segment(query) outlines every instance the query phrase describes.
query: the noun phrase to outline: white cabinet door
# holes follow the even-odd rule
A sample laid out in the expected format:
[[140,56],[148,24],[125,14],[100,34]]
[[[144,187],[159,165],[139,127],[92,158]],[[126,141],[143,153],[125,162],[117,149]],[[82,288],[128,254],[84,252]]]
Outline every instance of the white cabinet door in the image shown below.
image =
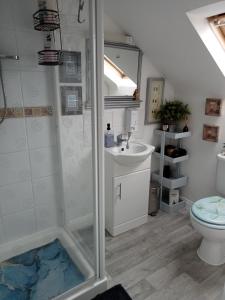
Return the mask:
[[124,223],[143,216],[148,214],[149,185],[150,179],[150,169],[133,173],[123,176],[113,178],[114,193],[113,197],[114,201],[113,210],[113,219],[114,226]]

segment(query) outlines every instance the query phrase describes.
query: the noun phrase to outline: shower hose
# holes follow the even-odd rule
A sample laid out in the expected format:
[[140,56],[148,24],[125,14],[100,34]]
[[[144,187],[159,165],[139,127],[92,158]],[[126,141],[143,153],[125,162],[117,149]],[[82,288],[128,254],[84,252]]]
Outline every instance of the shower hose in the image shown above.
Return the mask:
[[5,90],[4,86],[3,77],[2,67],[1,58],[0,60],[0,79],[2,91],[3,97],[3,111],[4,111],[2,116],[0,118],[0,124],[2,124],[5,119],[7,112],[7,103]]

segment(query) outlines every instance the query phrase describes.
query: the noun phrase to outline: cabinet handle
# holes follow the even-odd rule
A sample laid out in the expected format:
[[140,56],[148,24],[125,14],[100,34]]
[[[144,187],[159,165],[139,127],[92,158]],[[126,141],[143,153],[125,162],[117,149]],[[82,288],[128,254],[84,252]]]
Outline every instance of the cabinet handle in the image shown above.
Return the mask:
[[119,198],[121,201],[122,193],[122,183],[120,183],[119,186]]

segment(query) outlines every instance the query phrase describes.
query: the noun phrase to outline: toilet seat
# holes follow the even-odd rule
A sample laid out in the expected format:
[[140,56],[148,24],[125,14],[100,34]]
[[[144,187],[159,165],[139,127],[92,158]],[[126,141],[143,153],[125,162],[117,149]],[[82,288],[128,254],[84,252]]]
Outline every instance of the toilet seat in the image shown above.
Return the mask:
[[206,227],[211,229],[220,230],[225,230],[225,225],[217,225],[210,223],[206,223],[208,222],[203,221],[195,216],[192,211],[191,209],[190,211],[190,215],[192,219]]
[[192,216],[199,222],[208,227],[218,229],[225,229],[225,198],[223,198],[219,196],[211,196],[213,197],[209,197],[201,199],[197,201],[192,205],[191,212]]

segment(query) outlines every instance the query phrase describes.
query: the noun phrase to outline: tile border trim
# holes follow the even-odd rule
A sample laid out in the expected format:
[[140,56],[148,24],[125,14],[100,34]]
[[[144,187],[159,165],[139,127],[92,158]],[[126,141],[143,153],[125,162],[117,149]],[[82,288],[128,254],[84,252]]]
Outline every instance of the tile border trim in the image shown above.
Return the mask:
[[[39,106],[35,107],[13,107],[7,108],[6,115],[6,117],[7,119],[12,118],[16,118],[33,117],[37,117],[52,116],[53,114],[53,107],[51,106]],[[5,113],[5,109],[4,108],[0,108],[0,117],[3,117]]]

